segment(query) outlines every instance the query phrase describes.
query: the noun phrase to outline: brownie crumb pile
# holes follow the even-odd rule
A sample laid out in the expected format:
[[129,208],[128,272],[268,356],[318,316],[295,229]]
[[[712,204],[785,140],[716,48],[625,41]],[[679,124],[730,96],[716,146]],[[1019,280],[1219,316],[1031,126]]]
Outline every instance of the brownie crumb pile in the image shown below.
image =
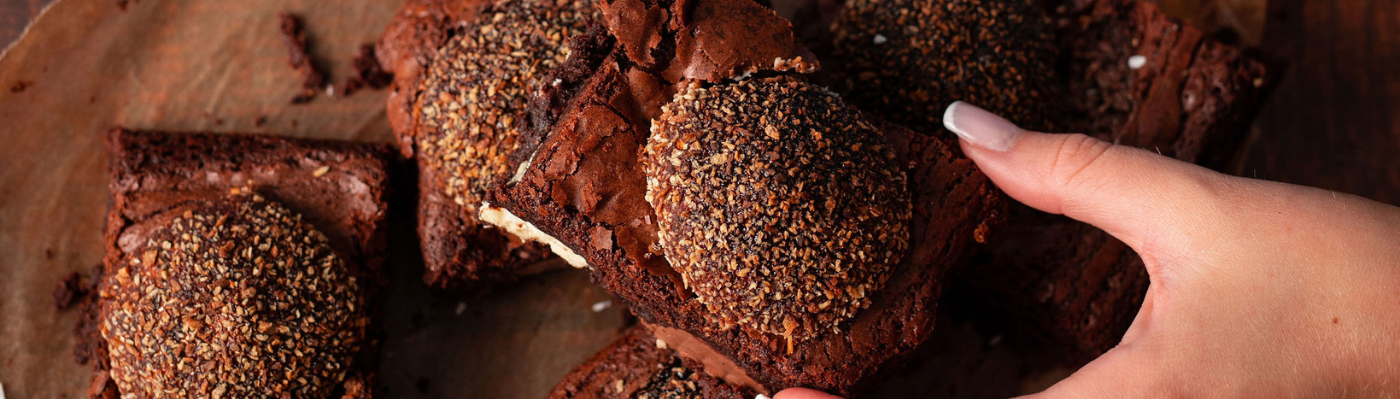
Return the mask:
[[508,172],[507,156],[516,149],[532,88],[538,87],[553,69],[564,63],[568,56],[567,39],[585,31],[587,15],[593,7],[589,1],[553,1],[509,0],[485,10],[476,23],[466,26],[443,47],[428,68],[420,87],[421,93],[418,97],[421,125],[426,130],[418,133],[416,144],[431,167],[439,170],[446,196],[474,215],[488,186],[494,178]]
[[351,355],[360,351],[368,321],[359,282],[348,271],[344,260],[333,252],[324,236],[299,216],[281,205],[251,194],[236,194],[225,198],[178,207],[159,217],[168,218],[103,284],[101,294],[106,301],[101,332],[110,349],[111,375],[122,393],[136,397],[326,397],[351,369]]
[[826,89],[791,78],[751,79],[706,89],[693,84],[666,106],[655,122],[643,158],[647,179],[647,198],[658,215],[659,237],[665,256],[681,273],[685,283],[708,309],[713,321],[725,329],[740,325],[794,339],[810,339],[824,331],[837,331],[837,325],[870,304],[870,295],[883,285],[908,248],[911,208],[906,178],[884,136],[861,115]]
[[644,387],[640,389],[633,395],[633,399],[704,399],[703,393],[698,385],[699,377],[694,371],[684,366],[680,358],[672,357],[670,362],[657,365],[657,371]]
[[1048,17],[1032,0],[850,0],[832,25],[834,53],[832,58],[846,62],[837,87],[853,105],[888,120],[902,123],[926,133],[940,130],[942,111],[954,101],[961,100],[976,104],[1030,128],[1043,129],[1055,67],[1056,51]]

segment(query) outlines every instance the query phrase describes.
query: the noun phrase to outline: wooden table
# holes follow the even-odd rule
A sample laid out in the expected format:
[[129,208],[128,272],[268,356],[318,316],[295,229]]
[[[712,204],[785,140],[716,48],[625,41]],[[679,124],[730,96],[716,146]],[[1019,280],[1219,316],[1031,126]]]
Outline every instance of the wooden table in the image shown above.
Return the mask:
[[1271,4],[1263,50],[1290,63],[1286,76],[1257,119],[1256,130],[1244,164],[1234,172],[1242,175],[1324,188],[1400,205],[1400,0],[1291,0]]

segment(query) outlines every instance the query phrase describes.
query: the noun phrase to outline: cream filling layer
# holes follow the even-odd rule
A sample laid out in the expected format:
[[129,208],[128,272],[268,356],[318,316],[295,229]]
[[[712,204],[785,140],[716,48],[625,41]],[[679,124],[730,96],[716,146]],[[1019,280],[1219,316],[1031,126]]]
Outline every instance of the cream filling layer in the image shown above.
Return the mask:
[[479,212],[479,218],[483,221],[503,229],[525,241],[531,241],[548,245],[551,251],[563,259],[572,266],[578,268],[589,268],[586,260],[557,239],[543,232],[532,224],[521,219],[504,208],[494,207],[488,202],[483,202]]

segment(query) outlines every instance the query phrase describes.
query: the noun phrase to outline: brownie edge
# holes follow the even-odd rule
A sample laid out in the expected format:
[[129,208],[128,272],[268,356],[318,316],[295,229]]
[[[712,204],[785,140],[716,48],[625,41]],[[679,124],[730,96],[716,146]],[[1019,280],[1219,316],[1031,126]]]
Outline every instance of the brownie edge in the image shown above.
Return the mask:
[[643,326],[634,326],[620,338],[577,367],[562,379],[549,394],[548,399],[680,399],[748,399],[754,397],[754,392],[746,388],[733,385],[708,374],[696,363],[680,356],[663,341],[656,338]]
[[[387,145],[299,139],[247,134],[168,133],[131,130],[118,127],[106,131],[110,198],[105,235],[104,263],[94,280],[102,281],[135,256],[135,248],[158,229],[152,229],[175,210],[187,209],[191,204],[220,198],[234,191],[253,193],[284,205],[324,235],[331,250],[342,257],[346,274],[360,283],[362,300],[370,321],[365,343],[346,360],[352,365],[339,385],[330,390],[333,397],[369,398],[378,361],[376,325],[380,295],[387,279],[382,269],[386,248],[386,223],[391,151]],[[104,299],[91,295],[83,305],[74,356],[95,362],[89,398],[119,397],[108,370],[111,365],[107,346],[100,334],[98,320]]]

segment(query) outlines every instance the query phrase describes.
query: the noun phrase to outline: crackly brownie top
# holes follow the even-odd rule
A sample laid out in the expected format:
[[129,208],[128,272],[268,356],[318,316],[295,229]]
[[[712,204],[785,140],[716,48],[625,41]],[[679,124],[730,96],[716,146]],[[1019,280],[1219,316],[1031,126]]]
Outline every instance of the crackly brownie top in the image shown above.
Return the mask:
[[711,320],[726,329],[738,324],[791,338],[807,339],[832,329],[870,303],[871,292],[880,289],[908,247],[911,206],[905,175],[885,137],[856,111],[826,89],[789,77],[746,80],[709,88],[692,85],[665,107],[655,122],[644,155],[649,200],[658,215],[659,237],[666,258],[680,271],[686,284],[709,310]]
[[688,368],[683,364],[680,358],[672,356],[669,362],[657,364],[657,369],[645,386],[640,389],[633,395],[633,399],[704,399],[703,392],[697,384],[700,376],[695,371]]
[[602,19],[617,41],[618,46],[637,67],[673,83],[688,79],[714,82],[751,72],[782,70],[809,72],[819,67],[811,53],[795,39],[790,22],[753,0],[705,1],[673,0],[607,0],[600,3]]
[[940,128],[942,111],[954,101],[963,100],[991,110],[1025,126],[1042,128],[1055,66],[1056,52],[1048,18],[1042,9],[1030,0],[849,0],[832,25],[834,58],[846,63],[837,84],[840,90],[853,105],[889,120],[906,124],[926,133]]
[[477,19],[448,40],[428,67],[421,85],[418,101],[420,129],[416,139],[419,150],[430,166],[438,171],[445,195],[474,215],[488,185],[496,177],[509,172],[508,155],[517,148],[531,91],[569,56],[566,39],[584,32],[589,14],[593,12],[592,1],[506,0],[482,12]]
[[161,225],[145,237],[145,242],[126,258],[103,284],[101,295],[105,303],[101,331],[109,346],[112,377],[122,393],[136,397],[174,396],[191,397],[260,397],[264,396],[325,397],[349,372],[351,359],[363,342],[367,320],[359,281],[347,271],[345,260],[332,251],[325,236],[295,213],[277,203],[252,194],[234,194],[227,197],[178,206],[151,219]]

